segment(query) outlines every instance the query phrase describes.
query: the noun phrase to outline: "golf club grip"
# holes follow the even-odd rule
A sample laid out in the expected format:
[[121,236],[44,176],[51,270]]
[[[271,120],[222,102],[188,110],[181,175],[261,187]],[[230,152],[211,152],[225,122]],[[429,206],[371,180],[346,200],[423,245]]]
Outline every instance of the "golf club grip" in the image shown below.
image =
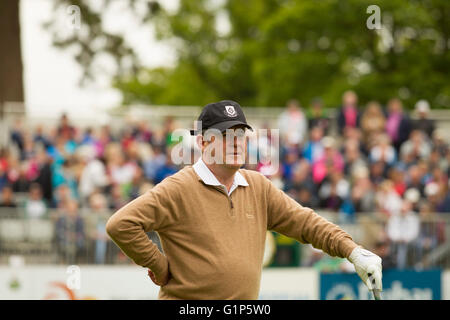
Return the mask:
[[380,290],[376,289],[374,289],[372,290],[375,300],[382,300],[381,295],[381,294]]

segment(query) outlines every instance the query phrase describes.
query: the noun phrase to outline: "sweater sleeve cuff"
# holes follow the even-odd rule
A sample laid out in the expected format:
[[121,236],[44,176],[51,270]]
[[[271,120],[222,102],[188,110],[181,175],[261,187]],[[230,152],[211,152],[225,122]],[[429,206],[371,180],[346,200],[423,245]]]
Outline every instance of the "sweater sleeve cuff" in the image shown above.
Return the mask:
[[165,255],[158,251],[157,250],[157,255],[156,259],[151,259],[154,261],[151,261],[148,265],[144,266],[148,268],[156,275],[160,275],[166,273],[168,270],[168,261]]
[[347,238],[343,240],[340,246],[341,248],[341,253],[344,255],[342,256],[348,259],[351,253],[355,248],[359,246],[359,245],[354,242],[353,240]]

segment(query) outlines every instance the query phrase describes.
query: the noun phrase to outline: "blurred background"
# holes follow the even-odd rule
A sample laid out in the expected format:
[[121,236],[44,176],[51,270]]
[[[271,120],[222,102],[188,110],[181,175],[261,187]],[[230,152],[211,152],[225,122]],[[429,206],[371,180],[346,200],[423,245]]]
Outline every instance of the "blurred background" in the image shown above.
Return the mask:
[[[170,153],[176,143],[170,137],[176,128],[191,128],[204,104],[228,98],[240,102],[250,124],[257,129],[280,129],[280,168],[274,175],[263,162],[245,167],[265,174],[280,188],[305,207],[309,207],[346,230],[359,243],[383,258],[385,299],[450,299],[450,68],[450,2],[445,0],[377,1],[211,0],[207,1],[89,0],[2,0],[0,8],[0,299],[155,299],[159,289],[147,278],[146,271],[122,254],[105,234],[105,222],[115,211],[183,167],[172,163]],[[346,260],[330,257],[321,251],[269,231],[260,299],[371,299],[369,293]],[[192,141],[185,141],[193,151],[193,162],[199,155]],[[159,245],[158,234],[150,232],[149,237]],[[257,152],[257,146],[250,143],[248,153]],[[276,145],[270,136],[264,143]]]

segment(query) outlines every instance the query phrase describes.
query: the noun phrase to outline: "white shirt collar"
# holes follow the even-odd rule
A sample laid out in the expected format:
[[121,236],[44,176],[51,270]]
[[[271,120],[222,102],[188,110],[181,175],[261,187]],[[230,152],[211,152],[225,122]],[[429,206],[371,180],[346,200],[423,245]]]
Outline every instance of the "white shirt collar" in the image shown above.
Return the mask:
[[[203,161],[201,156],[198,161],[193,165],[193,168],[197,174],[202,180],[205,184],[215,186],[222,186],[226,192],[226,187],[218,181],[218,180],[211,171],[206,165]],[[229,195],[239,186],[247,186],[249,185],[245,178],[241,174],[238,170],[234,176],[234,180],[232,185],[228,194]]]

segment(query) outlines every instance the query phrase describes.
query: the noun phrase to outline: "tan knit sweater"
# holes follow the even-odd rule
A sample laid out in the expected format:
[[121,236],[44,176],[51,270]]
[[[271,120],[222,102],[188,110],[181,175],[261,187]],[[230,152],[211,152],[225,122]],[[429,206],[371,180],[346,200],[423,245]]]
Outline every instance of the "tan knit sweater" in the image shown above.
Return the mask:
[[[304,243],[309,243],[332,256],[347,257],[357,245],[346,232],[317,214],[311,209],[303,207],[272,184],[266,177],[255,171],[239,169],[249,186],[239,186],[229,197],[221,187],[206,186],[191,166],[187,166],[175,174],[167,178],[145,194],[132,201],[114,214],[107,223],[107,232],[116,244],[137,264],[150,269],[156,274],[170,270],[171,277],[168,283],[160,288],[159,299],[258,299],[264,250],[267,230],[273,230]],[[152,230],[158,231],[165,254],[162,254],[145,233]]]

